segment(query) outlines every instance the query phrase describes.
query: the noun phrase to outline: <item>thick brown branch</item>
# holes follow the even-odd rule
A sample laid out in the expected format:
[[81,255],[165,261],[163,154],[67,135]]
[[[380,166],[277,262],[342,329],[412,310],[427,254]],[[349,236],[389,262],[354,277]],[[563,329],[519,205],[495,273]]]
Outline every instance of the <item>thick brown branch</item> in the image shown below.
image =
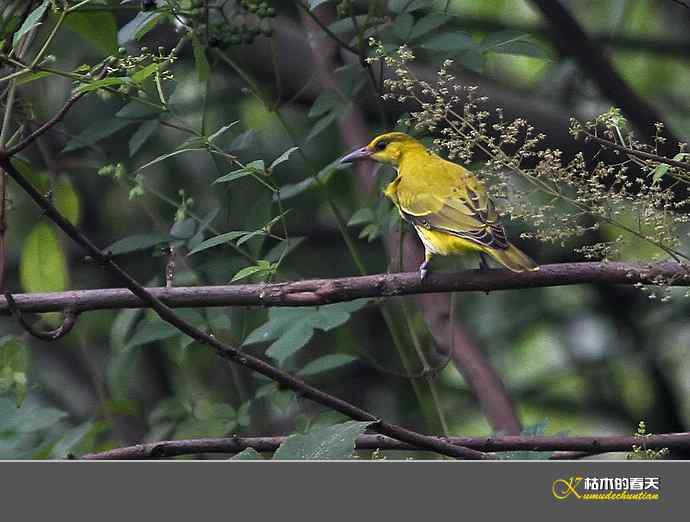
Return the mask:
[[[578,457],[609,452],[631,452],[634,446],[650,449],[689,450],[690,446],[690,432],[651,435],[645,437],[633,436],[513,436],[491,437],[451,437],[444,439],[453,444],[484,452],[528,451],[543,452],[561,451],[578,452]],[[118,448],[98,453],[85,454],[79,458],[89,460],[120,460],[151,459],[205,453],[237,453],[247,448],[252,448],[260,452],[273,452],[286,440],[286,436],[273,436],[269,437],[237,437],[163,441]],[[381,435],[367,434],[359,437],[356,442],[356,448],[363,450],[391,450],[414,451],[425,450]],[[568,453],[572,457],[576,454]]]
[[214,336],[201,330],[184,320],[162,301],[143,287],[107,255],[103,253],[67,219],[56,208],[52,202],[38,192],[33,186],[11,163],[9,157],[0,153],[0,165],[60,229],[71,239],[85,249],[88,254],[127,286],[129,290],[163,319],[181,332],[210,347],[221,357],[257,372],[305,397],[333,410],[338,411],[355,420],[372,422],[371,428],[379,433],[452,457],[467,459],[482,459],[487,457],[483,453],[450,444],[442,440],[427,436],[381,420],[373,414],[310,385],[275,367],[258,358],[242,352],[234,347],[220,341]]
[[[651,264],[614,262],[586,262],[542,265],[539,271],[519,274],[499,269],[483,272],[472,270],[454,273],[431,273],[422,284],[417,272],[384,274],[332,279],[317,279],[279,283],[220,286],[178,287],[167,288],[159,287],[141,289],[149,295],[171,307],[270,306],[313,306],[364,298],[372,298],[444,292],[479,292],[586,284],[633,285],[638,283],[652,285],[658,277],[675,286],[690,286],[690,277],[683,266],[674,262],[655,263]],[[51,293],[13,294],[18,309],[26,313],[50,312],[70,309],[76,312],[111,309],[152,307],[147,301],[124,287],[111,289],[81,290]],[[0,297],[0,313],[9,313],[8,303],[4,297]]]

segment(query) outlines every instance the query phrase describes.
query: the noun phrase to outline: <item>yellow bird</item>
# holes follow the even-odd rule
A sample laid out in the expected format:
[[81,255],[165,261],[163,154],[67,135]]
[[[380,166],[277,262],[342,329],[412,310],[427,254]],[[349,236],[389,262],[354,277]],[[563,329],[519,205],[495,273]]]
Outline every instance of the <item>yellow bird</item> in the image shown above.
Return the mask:
[[480,269],[488,268],[484,253],[488,255],[513,272],[538,271],[538,265],[524,253],[508,241],[494,206],[483,184],[468,170],[437,155],[411,136],[400,132],[392,132],[378,136],[367,145],[345,156],[340,162],[346,163],[367,159],[389,164],[396,168],[397,176],[385,189],[384,194],[391,199],[398,209],[402,218],[413,225],[425,248],[425,260],[419,268],[421,280],[426,277],[432,255],[457,255],[471,250],[480,254]]

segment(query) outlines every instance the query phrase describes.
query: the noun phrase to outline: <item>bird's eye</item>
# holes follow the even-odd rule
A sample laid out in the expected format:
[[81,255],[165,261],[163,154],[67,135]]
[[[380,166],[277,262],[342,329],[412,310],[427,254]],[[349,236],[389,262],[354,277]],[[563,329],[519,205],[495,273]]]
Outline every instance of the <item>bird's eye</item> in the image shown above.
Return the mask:
[[375,148],[380,151],[383,151],[387,146],[387,142],[382,140],[376,143]]

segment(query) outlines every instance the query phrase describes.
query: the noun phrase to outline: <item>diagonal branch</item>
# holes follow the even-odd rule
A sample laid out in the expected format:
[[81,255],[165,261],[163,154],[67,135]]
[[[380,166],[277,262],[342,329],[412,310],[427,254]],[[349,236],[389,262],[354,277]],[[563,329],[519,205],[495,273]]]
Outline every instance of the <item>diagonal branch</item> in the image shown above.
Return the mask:
[[[601,47],[594,42],[568,10],[562,4],[560,0],[531,0],[552,26],[552,37],[556,45],[563,54],[572,56],[581,68],[588,73],[591,79],[598,87],[602,94],[620,108],[627,117],[644,136],[650,137],[654,135],[655,124],[663,121],[657,110],[641,97],[626,83],[607,58]],[[670,128],[666,126],[667,136],[673,144],[679,140],[673,136]]]
[[[449,437],[444,439],[451,443],[485,452],[529,451],[540,452],[562,451],[583,453],[583,456],[613,452],[632,452],[633,446],[649,449],[659,450],[663,449],[688,451],[690,447],[690,432],[638,436],[512,436],[490,437]],[[273,452],[286,440],[287,436],[271,436],[267,437],[236,437],[162,441],[117,448],[98,453],[86,454],[78,458],[88,460],[131,460],[152,459],[204,453],[237,453],[247,448],[252,448],[259,452]],[[380,435],[366,434],[358,437],[355,447],[360,450],[389,450],[416,451],[424,449]],[[568,454],[571,458],[576,455]]]
[[144,303],[158,314],[160,318],[177,328],[181,332],[210,347],[221,357],[259,373],[307,398],[356,420],[373,422],[372,429],[382,434],[452,457],[466,459],[483,459],[488,456],[480,452],[451,444],[441,439],[433,438],[381,420],[373,414],[310,385],[275,367],[258,358],[245,353],[221,341],[180,318],[170,307],[143,287],[107,255],[103,253],[84,235],[56,209],[52,202],[39,193],[33,186],[11,163],[8,156],[0,153],[0,165],[58,227],[71,239],[85,249],[90,256],[120,280],[135,295]]
[[[683,287],[690,286],[690,278],[684,266],[674,262],[652,263],[596,262],[541,265],[539,271],[520,274],[498,269],[484,272],[470,270],[454,273],[432,273],[421,283],[417,272],[381,274],[330,279],[318,279],[273,283],[164,288],[163,287],[141,288],[146,294],[173,308],[190,307],[252,306],[314,306],[363,298],[383,298],[397,296],[446,292],[482,292],[586,284],[621,285],[656,285],[662,279],[666,285]],[[71,309],[75,312],[129,308],[152,308],[149,300],[126,288],[105,288],[93,290],[79,290],[49,293],[12,294],[18,309],[27,314]],[[6,299],[0,295],[0,314],[10,312]]]

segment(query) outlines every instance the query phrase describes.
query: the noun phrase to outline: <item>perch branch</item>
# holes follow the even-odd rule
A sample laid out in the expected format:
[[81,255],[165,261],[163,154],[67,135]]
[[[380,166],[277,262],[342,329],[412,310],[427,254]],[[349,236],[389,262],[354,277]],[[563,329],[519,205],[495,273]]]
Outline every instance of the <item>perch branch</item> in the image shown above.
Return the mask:
[[[684,266],[674,262],[650,263],[596,262],[542,265],[537,272],[516,273],[498,269],[486,271],[470,270],[454,273],[431,273],[422,284],[417,272],[397,273],[329,279],[317,279],[275,283],[163,288],[165,287],[142,288],[143,292],[173,308],[190,307],[253,306],[314,306],[363,298],[373,298],[445,292],[482,292],[584,284],[629,285],[641,284],[654,285],[659,277],[673,286],[690,286],[690,278]],[[111,289],[79,290],[50,293],[12,294],[17,306],[22,312],[31,313],[71,310],[78,312],[112,309],[153,307],[148,299],[127,288],[109,288]],[[0,314],[10,313],[6,298],[0,297]]]

